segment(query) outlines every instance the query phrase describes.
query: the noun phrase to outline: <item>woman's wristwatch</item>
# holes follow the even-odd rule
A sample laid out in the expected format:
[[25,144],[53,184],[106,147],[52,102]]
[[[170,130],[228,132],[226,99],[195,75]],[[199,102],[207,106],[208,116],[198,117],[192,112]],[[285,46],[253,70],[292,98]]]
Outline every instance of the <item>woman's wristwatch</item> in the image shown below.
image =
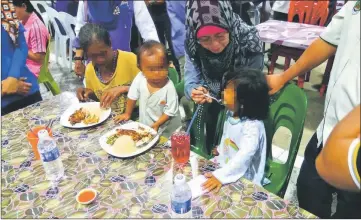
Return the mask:
[[82,61],[83,61],[83,57],[77,57],[79,56],[75,57],[74,56],[74,61],[79,61],[77,60]]

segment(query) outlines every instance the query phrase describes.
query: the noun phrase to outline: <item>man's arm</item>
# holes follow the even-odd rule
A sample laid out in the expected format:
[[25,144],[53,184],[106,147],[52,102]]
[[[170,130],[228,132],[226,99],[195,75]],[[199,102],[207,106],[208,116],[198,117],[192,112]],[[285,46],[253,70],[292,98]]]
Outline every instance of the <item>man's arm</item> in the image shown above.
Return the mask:
[[151,17],[145,2],[143,1],[133,1],[134,6],[134,10],[135,22],[141,35],[144,40],[144,41],[151,40],[159,41],[158,35],[152,17]]
[[305,51],[302,55],[293,66],[292,66],[282,74],[278,74],[267,76],[268,83],[271,90],[270,92],[271,94],[275,93],[283,87],[287,82],[291,80],[297,76],[301,75],[310,70],[316,67],[325,61],[330,57],[336,53],[337,47],[339,43],[344,23],[344,15],[349,12],[348,10],[350,5],[346,5],[333,17],[332,21],[321,35],[319,39],[315,40]]
[[[357,150],[354,145],[358,143],[358,149],[360,142],[360,118],[361,110],[360,105],[358,105],[336,125],[332,132],[327,140],[326,144],[316,159],[316,168],[320,176],[328,183],[340,189],[355,191],[360,191],[360,181],[358,176],[358,186],[357,186],[351,173],[356,173],[350,169],[349,163],[354,164],[353,157],[350,158],[350,149],[351,151],[351,156]],[[358,141],[354,142],[358,137]]]
[[330,57],[336,53],[336,47],[319,38],[319,39],[315,40],[305,51],[297,62],[282,74],[282,78],[284,83],[285,83],[302,74],[316,67],[324,62]]

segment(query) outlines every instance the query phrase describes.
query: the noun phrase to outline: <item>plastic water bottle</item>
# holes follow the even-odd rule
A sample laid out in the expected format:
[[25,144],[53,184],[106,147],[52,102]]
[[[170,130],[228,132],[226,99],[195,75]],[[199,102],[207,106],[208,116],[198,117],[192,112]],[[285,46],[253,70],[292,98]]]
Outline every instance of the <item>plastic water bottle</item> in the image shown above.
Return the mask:
[[54,181],[58,180],[64,176],[64,169],[63,164],[61,160],[59,150],[54,139],[50,137],[47,130],[43,129],[38,132],[38,136],[39,140],[38,145],[38,149],[41,159],[42,160],[44,169],[48,180]]
[[177,174],[174,180],[174,184],[171,195],[171,206],[172,210],[173,218],[191,218],[192,213],[191,211],[191,207],[192,193],[184,175],[182,174]]

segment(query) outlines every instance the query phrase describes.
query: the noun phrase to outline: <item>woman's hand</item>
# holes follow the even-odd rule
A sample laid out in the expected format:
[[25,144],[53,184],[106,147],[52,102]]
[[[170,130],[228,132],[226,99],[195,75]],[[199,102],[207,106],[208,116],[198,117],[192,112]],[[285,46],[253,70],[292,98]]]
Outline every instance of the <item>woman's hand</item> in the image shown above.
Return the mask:
[[17,94],[24,95],[24,96],[28,94],[31,88],[32,84],[24,81],[27,79],[25,77],[21,77],[18,81],[18,85]]
[[77,98],[81,101],[86,101],[89,97],[90,95],[94,93],[93,90],[92,90],[88,88],[78,88],[77,91]]
[[83,78],[85,73],[85,67],[84,63],[80,60],[76,60],[75,62],[74,71],[76,75],[80,78]]
[[19,85],[18,79],[17,79],[13,77],[9,77],[2,81],[2,95],[16,94],[18,91],[18,83]]
[[207,173],[203,175],[208,179],[204,184],[203,182],[202,186],[203,190],[206,190],[208,192],[215,191],[217,193],[220,189],[222,187],[222,183],[215,177],[214,177],[212,173]]
[[212,101],[212,99],[204,95],[209,93],[209,91],[208,90],[201,86],[197,88],[192,90],[191,95],[191,97],[196,104],[204,104],[206,102],[211,103]]
[[130,115],[126,113],[120,115],[118,115],[113,118],[113,119],[115,123],[119,123],[123,121],[127,121],[130,120],[131,115]]
[[279,91],[285,84],[285,81],[283,77],[283,74],[275,74],[271,75],[267,75],[266,77],[269,88],[270,89],[269,94],[272,95]]
[[100,100],[100,104],[102,108],[109,108],[114,100],[126,91],[124,86],[119,86],[107,90],[103,92],[103,94]]

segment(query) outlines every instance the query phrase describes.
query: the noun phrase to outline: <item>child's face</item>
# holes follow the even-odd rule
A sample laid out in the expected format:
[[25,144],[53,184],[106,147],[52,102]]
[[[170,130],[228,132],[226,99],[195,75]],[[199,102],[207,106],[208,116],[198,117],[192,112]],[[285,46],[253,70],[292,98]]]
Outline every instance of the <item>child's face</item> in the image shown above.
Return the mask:
[[224,90],[223,95],[223,102],[227,109],[233,112],[236,112],[237,110],[237,104],[236,89],[233,81],[229,82]]
[[165,56],[164,58],[165,55],[161,49],[154,49],[154,53],[150,55],[145,52],[141,54],[140,68],[142,71],[148,82],[149,83],[156,84],[161,84],[165,82],[167,80],[168,76],[168,72],[167,65],[164,64]]

